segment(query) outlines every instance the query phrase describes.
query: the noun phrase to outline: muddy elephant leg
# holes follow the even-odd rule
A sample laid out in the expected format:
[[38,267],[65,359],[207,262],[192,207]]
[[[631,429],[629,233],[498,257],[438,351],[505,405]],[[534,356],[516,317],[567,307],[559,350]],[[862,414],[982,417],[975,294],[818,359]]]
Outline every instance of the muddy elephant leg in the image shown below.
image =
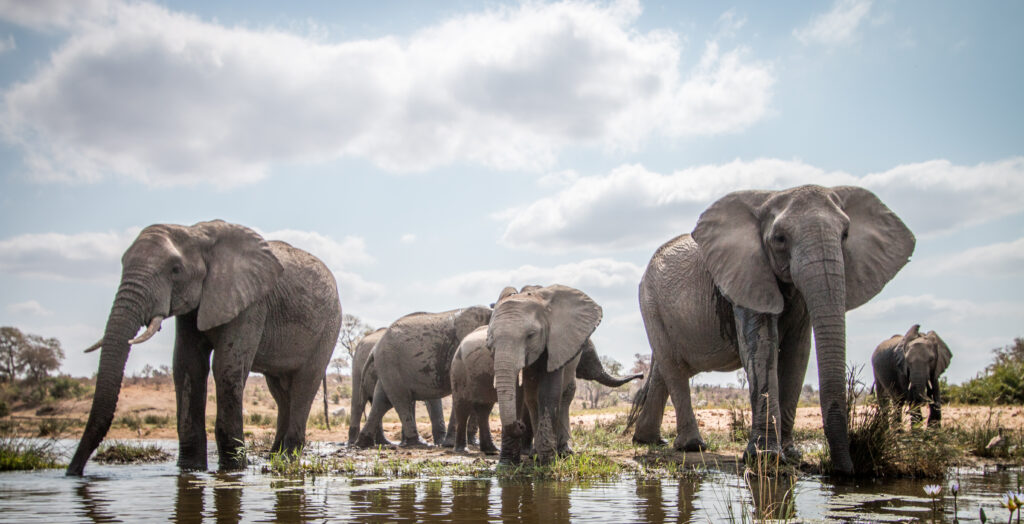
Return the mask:
[[495,403],[479,403],[474,406],[473,417],[477,422],[479,433],[479,449],[484,453],[490,455],[498,454],[498,450],[493,441],[489,421],[490,415]]
[[[576,391],[575,378],[569,378],[569,384],[563,389],[559,405],[557,434],[557,453],[560,455],[567,455],[572,453],[569,443],[571,432],[569,410]],[[566,380],[564,376],[562,380]]]
[[452,412],[450,416],[450,421],[454,426],[447,437],[452,436],[454,451],[465,451],[467,442],[467,423],[471,410],[471,402],[464,399],[453,400]]
[[[411,392],[404,388],[391,388],[387,395],[399,416],[402,428],[402,437],[399,445],[403,447],[424,447],[429,445],[420,438],[416,424],[415,405]],[[383,381],[378,382],[379,386]]]
[[550,463],[555,457],[558,442],[559,408],[561,402],[562,386],[562,373],[560,369],[553,372],[539,371],[538,373],[536,418],[534,418],[534,445],[538,461],[542,464]]
[[277,413],[275,438],[270,449],[274,451],[280,450],[283,437],[286,432],[289,418],[290,404],[287,400],[287,396],[286,392],[291,382],[286,380],[283,384],[281,379],[275,376],[265,376],[267,384],[275,403],[278,407]]
[[467,445],[478,446],[479,442],[477,438],[477,434],[479,430],[479,420],[475,410],[470,413],[467,423]]
[[243,424],[243,394],[250,367],[247,363],[241,363],[232,355],[222,352],[214,351],[212,366],[216,389],[217,412],[215,426],[215,435],[219,460],[219,470],[223,471],[240,469],[245,467]]
[[207,439],[205,429],[205,417],[207,397],[207,380],[209,375],[211,347],[203,341],[201,334],[195,328],[194,314],[184,316],[176,321],[176,337],[173,355],[173,374],[175,386],[177,413],[177,428],[179,443],[179,451],[178,466],[183,470],[207,470]]
[[801,454],[792,439],[797,407],[802,390],[811,348],[810,344],[811,330],[809,319],[805,312],[797,316],[804,319],[785,316],[779,320],[782,340],[778,360],[779,401],[781,418],[780,430],[781,446],[787,461],[800,462]]
[[747,374],[752,412],[751,435],[745,454],[746,458],[754,458],[760,450],[774,453],[781,453],[779,427],[781,419],[779,392],[778,356],[779,340],[777,319],[775,315],[757,313],[742,307],[734,307],[737,331],[737,342],[742,362]]
[[314,398],[318,392],[317,376],[321,375],[313,366],[298,370],[292,377],[292,387],[289,391],[289,421],[281,445],[282,451],[292,453],[300,450],[304,447],[307,422]]
[[442,400],[439,398],[430,400],[424,401],[429,418],[431,422],[432,440],[435,446],[447,445],[444,443],[446,436],[447,430],[445,425]]
[[698,424],[693,410],[689,382],[692,373],[687,365],[668,362],[659,369],[672,399],[676,417],[676,426],[677,434],[672,445],[675,450],[697,452],[706,450],[707,446],[700,435]]
[[383,434],[382,429],[382,422],[383,416],[393,407],[383,388],[382,383],[378,381],[374,393],[370,412],[367,417],[366,423],[362,429],[356,442],[356,447],[366,448],[371,447],[377,444],[376,438],[378,433]]
[[635,430],[632,439],[635,443],[644,444],[667,445],[666,441],[661,438],[661,427],[669,394],[660,370],[661,366],[657,363],[658,359],[656,355],[652,359],[652,365],[646,382],[638,394],[642,396],[639,414],[635,424]]

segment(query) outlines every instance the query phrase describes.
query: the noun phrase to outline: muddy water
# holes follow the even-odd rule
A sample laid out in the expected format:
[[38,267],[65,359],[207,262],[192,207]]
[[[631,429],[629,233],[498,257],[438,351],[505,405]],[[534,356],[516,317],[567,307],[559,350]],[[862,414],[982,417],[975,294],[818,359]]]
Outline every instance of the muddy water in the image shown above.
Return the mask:
[[[795,482],[747,488],[741,475],[713,471],[678,479],[649,480],[630,478],[607,482],[572,483],[507,481],[489,478],[388,479],[333,476],[299,479],[280,478],[250,470],[236,473],[179,473],[173,462],[150,465],[111,466],[89,463],[85,479],[65,478],[62,470],[21,473],[0,473],[0,522],[131,522],[164,521],[193,522],[453,521],[462,522],[501,521],[645,522],[651,521],[717,522],[745,520],[742,513],[774,505],[791,508],[779,515],[792,521],[900,522],[933,519],[932,501],[922,492],[926,481],[905,480],[881,482],[833,483],[817,477],[803,477]],[[1020,471],[960,471],[959,521],[978,522],[978,506],[983,506],[991,521],[1005,521],[1008,511],[998,506],[998,495],[1018,486]],[[940,522],[953,522],[953,500],[946,480],[935,514]]]

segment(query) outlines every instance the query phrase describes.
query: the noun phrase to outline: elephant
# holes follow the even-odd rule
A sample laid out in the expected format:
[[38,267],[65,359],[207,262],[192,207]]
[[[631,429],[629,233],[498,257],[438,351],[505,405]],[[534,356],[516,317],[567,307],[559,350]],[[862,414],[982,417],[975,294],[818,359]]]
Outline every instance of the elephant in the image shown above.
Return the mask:
[[[352,362],[352,383],[351,414],[349,428],[349,445],[355,445],[360,431],[360,422],[367,402],[371,402],[378,379],[375,363],[371,357],[373,348],[382,337],[387,328],[380,328],[375,331],[364,336],[357,344],[353,353]],[[434,426],[432,430],[435,435],[445,431],[443,424],[443,407],[440,398],[424,401],[427,411]],[[394,444],[384,436],[382,424],[378,424],[375,433],[374,444],[389,446]]]
[[526,291],[513,294],[504,290],[496,305],[488,327],[486,345],[494,353],[494,381],[502,427],[502,443],[499,463],[505,465],[519,463],[526,426],[517,411],[517,392],[518,376],[522,371],[522,393],[534,434],[534,446],[539,462],[546,463],[552,460],[556,452],[568,452],[569,429],[568,418],[569,406],[574,397],[576,370],[586,342],[600,322],[603,314],[600,306],[581,290],[558,284],[544,287],[529,286]]
[[[480,431],[480,450],[487,454],[493,454],[498,452],[491,439],[488,420],[492,409],[497,400],[497,392],[494,387],[494,353],[486,346],[487,326],[481,326],[464,338],[454,356],[451,368],[452,396],[452,414],[455,436],[453,445],[456,451],[466,450],[467,433],[472,433],[472,428],[467,429],[467,421],[471,414],[476,414]],[[585,343],[575,374],[577,379],[593,380],[609,387],[618,387],[635,379],[642,378],[644,374],[637,374],[622,378],[609,375],[602,365],[592,341],[588,339]]]
[[[405,447],[417,447],[426,445],[419,437],[416,426],[414,401],[439,399],[451,394],[450,367],[454,353],[462,339],[476,328],[489,322],[492,311],[491,307],[479,305],[437,313],[414,313],[400,318],[390,325],[376,345],[364,366],[375,365],[378,377],[366,426],[360,430],[355,444],[360,447],[372,447],[374,440],[374,429],[393,406],[398,413],[402,426],[402,438],[399,445]],[[445,436],[443,415],[439,413],[436,417],[432,415],[433,437],[435,444],[440,444]]]
[[901,413],[903,404],[910,404],[911,419],[918,424],[922,418],[920,406],[927,403],[930,408],[928,426],[941,425],[941,397],[939,383],[939,377],[949,366],[953,354],[945,343],[933,330],[923,334],[919,333],[920,325],[914,324],[905,335],[895,335],[878,345],[872,356],[872,364],[875,380],[875,391],[880,403],[894,401],[897,406],[897,413]]
[[652,351],[652,370],[635,398],[627,424],[635,423],[634,442],[661,444],[660,428],[667,396],[671,395],[678,419],[674,448],[687,451],[706,450],[691,405],[689,379],[698,372],[745,369],[748,378],[753,430],[744,455],[750,459],[760,449],[790,461],[800,458],[792,437],[795,413],[810,353],[812,327],[817,357],[823,425],[836,474],[852,474],[853,466],[850,454],[845,391],[846,339],[845,312],[870,300],[906,264],[915,246],[915,237],[902,221],[870,191],[853,186],[826,187],[810,185],[776,191],[747,190],[730,193],[716,201],[701,214],[692,233],[675,237],[656,249],[639,285],[640,309]]
[[[244,468],[242,395],[249,372],[263,373],[278,408],[277,427],[272,450],[290,452],[303,447],[308,414],[336,344],[341,322],[341,309],[336,282],[328,268],[317,258],[284,242],[268,241],[247,227],[216,220],[190,226],[158,224],[144,228],[122,257],[122,274],[102,339],[85,351],[102,348],[93,403],[79,444],[67,470],[69,476],[80,476],[88,459],[108,431],[114,415],[130,346],[144,342],[156,334],[165,318],[174,316],[176,332],[173,354],[173,376],[176,396],[179,449],[178,467],[184,470],[205,470],[207,466],[207,439],[205,427],[208,376],[212,368],[216,391],[217,410],[215,436],[221,470]],[[133,339],[141,326],[148,326],[143,334]]]

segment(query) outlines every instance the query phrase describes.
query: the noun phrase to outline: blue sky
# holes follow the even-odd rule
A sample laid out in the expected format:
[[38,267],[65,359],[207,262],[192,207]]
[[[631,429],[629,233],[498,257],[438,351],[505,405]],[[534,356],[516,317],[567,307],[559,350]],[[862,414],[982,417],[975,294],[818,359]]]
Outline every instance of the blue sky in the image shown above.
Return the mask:
[[[438,311],[492,301],[504,285],[564,283],[582,289],[604,306],[604,321],[593,336],[600,352],[628,364],[635,353],[649,353],[635,289],[652,252],[663,242],[690,229],[707,204],[735,189],[854,184],[873,190],[913,229],[919,241],[911,261],[875,299],[848,315],[848,361],[863,365],[878,342],[917,323],[940,334],[955,352],[948,378],[955,383],[974,376],[991,359],[988,350],[1024,334],[1024,114],[1020,92],[1024,94],[1024,3],[838,1],[833,3],[529,2],[288,2],[0,2],[0,323],[61,340],[68,354],[64,371],[91,375],[99,356],[79,352],[100,337],[120,270],[119,257],[141,227],[158,222],[189,224],[215,218],[244,224],[322,257],[338,278],[344,310],[379,327],[410,311]],[[170,363],[172,328],[132,352],[128,371]],[[734,382],[733,373],[700,374],[699,382]],[[806,380],[817,382],[813,361]]]

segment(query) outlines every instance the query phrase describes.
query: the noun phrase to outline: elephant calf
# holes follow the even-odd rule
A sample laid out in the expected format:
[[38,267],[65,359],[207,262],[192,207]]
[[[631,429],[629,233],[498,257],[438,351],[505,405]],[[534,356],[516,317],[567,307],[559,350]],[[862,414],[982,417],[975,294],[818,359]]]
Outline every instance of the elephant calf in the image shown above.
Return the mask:
[[875,380],[875,390],[880,402],[894,402],[897,407],[897,412],[901,413],[904,404],[909,404],[912,421],[918,424],[922,419],[920,405],[928,404],[930,408],[928,426],[941,425],[941,397],[939,385],[939,377],[949,365],[952,357],[951,351],[941,338],[932,330],[924,334],[919,333],[920,326],[915,323],[905,335],[894,335],[876,348],[872,356],[872,364]]
[[[453,400],[451,417],[454,422],[455,439],[454,446],[457,451],[465,449],[468,435],[472,434],[472,426],[467,431],[467,421],[472,414],[477,417],[480,434],[480,450],[488,454],[498,453],[491,437],[488,418],[498,398],[494,383],[494,351],[486,345],[488,326],[482,326],[465,337],[456,352],[451,367],[451,376]],[[602,366],[592,341],[587,339],[575,372],[577,379],[592,380],[609,387],[617,387],[642,377],[641,373],[622,378],[609,375]],[[521,410],[520,415],[528,423],[528,415]],[[562,414],[567,421],[568,411]]]

